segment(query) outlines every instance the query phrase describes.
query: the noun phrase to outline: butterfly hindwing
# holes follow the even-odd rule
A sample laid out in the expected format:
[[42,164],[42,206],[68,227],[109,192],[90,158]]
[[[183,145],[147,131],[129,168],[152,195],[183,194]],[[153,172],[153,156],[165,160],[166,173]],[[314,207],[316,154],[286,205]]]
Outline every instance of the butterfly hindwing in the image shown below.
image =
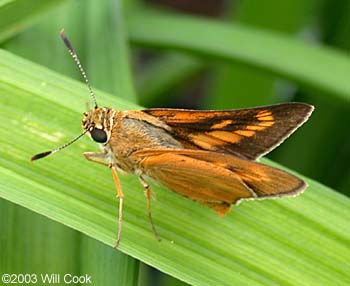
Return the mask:
[[250,161],[233,156],[221,153],[199,150],[175,149],[144,149],[135,152],[130,156],[139,162],[139,168],[148,176],[160,182],[177,193],[210,207],[214,209],[218,214],[223,215],[229,211],[232,204],[235,204],[242,199],[275,197],[296,195],[305,189],[306,185],[302,180],[284,171],[262,164]]

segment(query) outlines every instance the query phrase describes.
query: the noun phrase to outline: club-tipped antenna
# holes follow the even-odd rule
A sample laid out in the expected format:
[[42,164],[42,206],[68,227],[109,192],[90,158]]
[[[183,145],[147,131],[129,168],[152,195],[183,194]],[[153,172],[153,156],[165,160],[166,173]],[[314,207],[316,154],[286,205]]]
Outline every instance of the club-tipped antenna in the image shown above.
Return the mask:
[[64,33],[64,29],[63,28],[60,32],[60,35],[68,50],[73,59],[76,63],[87,85],[89,90],[90,95],[94,103],[95,108],[97,108],[98,107],[96,98],[91,86],[91,85],[87,77],[86,73],[81,64],[79,59],[70,42]]
[[31,158],[31,161],[34,161],[40,159],[57,152],[67,147],[78,140],[79,139],[88,132],[88,129],[85,129],[82,133],[67,143],[52,150],[43,152],[35,155]]

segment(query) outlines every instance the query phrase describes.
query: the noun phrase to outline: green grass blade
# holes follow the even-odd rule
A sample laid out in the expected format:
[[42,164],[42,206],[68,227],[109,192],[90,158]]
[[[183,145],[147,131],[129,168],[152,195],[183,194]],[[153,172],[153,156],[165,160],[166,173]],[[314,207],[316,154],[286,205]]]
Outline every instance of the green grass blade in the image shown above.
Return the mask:
[[[123,235],[120,250],[180,279],[194,285],[343,285],[349,280],[349,214],[350,200],[326,187],[308,179],[310,186],[304,194],[296,198],[247,202],[233,208],[232,212],[224,218],[218,217],[210,210],[160,187],[153,186],[157,198],[152,206],[155,223],[163,239],[160,243],[156,241],[151,231],[145,211],[145,201],[142,188],[134,176],[124,175],[121,179],[125,195]],[[0,141],[0,196],[84,233],[111,246],[114,242],[117,225],[117,204],[113,182],[108,168],[87,162],[82,156],[81,152],[97,150],[97,146],[86,137],[65,150],[33,164],[28,163],[33,154],[58,146],[80,133],[80,119],[88,95],[85,85],[69,79],[0,49],[0,98],[2,109],[0,115],[1,132]],[[136,108],[133,104],[116,99],[110,95],[97,91],[97,96],[102,105],[110,105],[117,109]]]
[[80,266],[72,257],[79,257],[79,253],[80,233],[57,222],[49,220],[45,217],[0,198],[0,224],[1,228],[0,253],[0,275],[6,273],[56,273],[63,275],[68,273],[79,274]]
[[84,235],[81,244],[80,260],[78,264],[80,267],[80,273],[82,274],[86,273],[92,277],[92,285],[115,285],[136,286],[139,280],[138,273],[139,275],[139,261],[121,252],[111,251],[111,248],[92,238]]
[[[228,61],[240,62],[263,69],[295,81],[307,87],[311,87],[325,94],[329,93],[333,94],[332,98],[336,98],[350,102],[350,84],[349,80],[350,72],[349,63],[350,59],[349,55],[329,48],[304,43],[280,34],[247,27],[238,25],[231,25],[216,21],[195,17],[174,15],[156,11],[148,12],[142,11],[129,16],[129,33],[133,41],[139,44],[150,46],[182,50]],[[332,72],[328,71],[331,66]]]
[[65,0],[49,0],[45,1],[37,0],[10,0],[6,1],[0,1],[0,43],[23,30],[24,28],[33,24],[39,20],[41,15],[48,11],[50,9],[67,1]]

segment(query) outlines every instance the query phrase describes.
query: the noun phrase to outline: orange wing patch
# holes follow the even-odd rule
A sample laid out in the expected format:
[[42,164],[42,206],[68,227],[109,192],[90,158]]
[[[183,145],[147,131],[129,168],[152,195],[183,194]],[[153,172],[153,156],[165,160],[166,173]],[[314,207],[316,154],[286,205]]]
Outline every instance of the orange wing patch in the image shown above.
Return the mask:
[[242,138],[242,136],[236,134],[231,132],[223,131],[211,131],[213,132],[208,132],[207,134],[214,137],[226,142],[231,143],[235,143],[239,142]]
[[189,134],[188,136],[191,141],[198,146],[207,150],[215,150],[215,147],[219,145],[219,146],[222,145],[222,141],[220,139],[209,136],[208,136],[205,134],[197,133],[199,134]]
[[269,110],[260,110],[257,114],[256,118],[257,117],[262,117],[272,115],[272,112]]
[[270,126],[274,125],[275,122],[273,121],[263,121],[259,123],[258,122],[258,126],[266,127],[264,129],[267,127],[272,127]]
[[234,144],[234,143],[238,143],[243,137],[237,134],[231,132],[223,131],[214,131],[210,132],[193,134],[188,134],[190,140],[195,144],[200,147],[208,150],[216,150],[217,146],[220,146],[227,143]]
[[270,116],[256,117],[259,119],[257,120],[264,121],[273,121],[273,119],[274,119],[272,115]]
[[263,128],[258,130],[260,131],[265,129],[268,127],[272,127],[270,126],[274,125],[275,121],[274,117],[271,111],[265,110],[259,112],[258,113],[255,117],[259,122],[256,127]]
[[262,131],[266,129],[267,127],[271,127],[274,123],[274,118],[271,111],[265,110],[258,112],[255,117],[259,122],[255,125],[246,125],[245,129],[233,131],[237,134],[246,137],[251,137],[255,135],[257,131]]
[[220,122],[212,125],[210,128],[211,129],[221,129],[229,125],[234,123],[234,121],[232,120],[224,120]]
[[257,125],[250,125],[246,126],[247,131],[248,130],[257,131],[261,131],[265,129],[267,127],[260,125],[260,123]]
[[239,135],[241,135],[245,137],[251,137],[255,135],[256,133],[255,131],[245,130],[237,130],[233,132]]
[[273,121],[274,119],[274,118],[271,111],[265,110],[258,112],[258,115],[257,113],[256,118],[260,121]]

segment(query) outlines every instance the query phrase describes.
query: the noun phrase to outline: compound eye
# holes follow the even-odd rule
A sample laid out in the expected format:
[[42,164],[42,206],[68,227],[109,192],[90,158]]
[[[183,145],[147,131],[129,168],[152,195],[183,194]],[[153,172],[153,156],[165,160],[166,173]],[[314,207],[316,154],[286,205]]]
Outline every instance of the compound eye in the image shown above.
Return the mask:
[[90,132],[92,139],[93,137],[93,140],[99,143],[105,143],[107,140],[107,134],[104,130],[96,128],[95,128]]

